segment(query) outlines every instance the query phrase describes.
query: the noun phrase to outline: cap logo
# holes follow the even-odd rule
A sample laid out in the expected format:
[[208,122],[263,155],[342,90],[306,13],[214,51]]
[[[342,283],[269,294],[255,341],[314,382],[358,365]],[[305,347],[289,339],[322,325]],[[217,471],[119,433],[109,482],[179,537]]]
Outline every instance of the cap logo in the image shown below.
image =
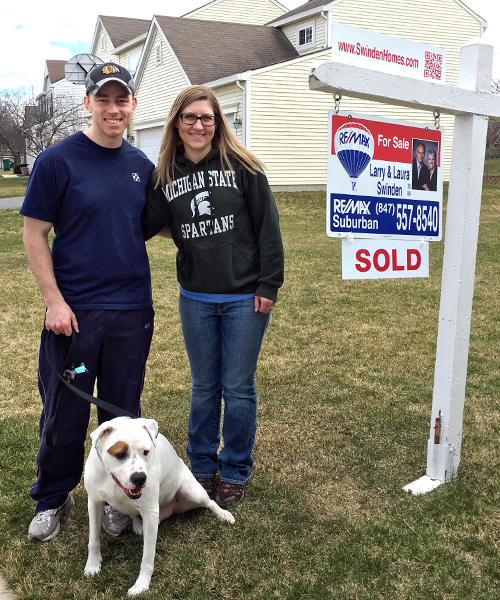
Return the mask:
[[106,64],[102,69],[102,73],[106,75],[112,74],[114,73],[118,73],[121,71],[115,66],[110,64]]

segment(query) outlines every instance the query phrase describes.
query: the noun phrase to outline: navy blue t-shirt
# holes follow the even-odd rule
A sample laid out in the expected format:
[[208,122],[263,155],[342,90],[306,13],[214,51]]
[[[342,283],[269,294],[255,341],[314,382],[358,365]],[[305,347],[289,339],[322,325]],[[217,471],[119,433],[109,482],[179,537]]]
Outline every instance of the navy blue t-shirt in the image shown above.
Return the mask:
[[120,148],[105,148],[93,142],[83,132],[78,132],[44,151],[36,160],[20,214],[53,224],[55,235],[52,248],[52,260],[57,284],[66,302],[74,310],[114,309],[119,310],[149,308],[152,304],[150,269],[141,224],[141,213],[145,204],[147,184],[154,166],[144,154],[124,140]]

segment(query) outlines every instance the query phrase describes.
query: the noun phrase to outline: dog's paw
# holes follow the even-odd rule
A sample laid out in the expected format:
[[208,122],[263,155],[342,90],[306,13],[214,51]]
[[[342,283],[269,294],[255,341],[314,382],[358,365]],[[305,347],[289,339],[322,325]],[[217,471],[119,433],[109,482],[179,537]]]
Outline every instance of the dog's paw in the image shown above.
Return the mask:
[[137,516],[133,516],[132,519],[132,525],[133,533],[137,535],[143,535],[143,523],[142,518]]
[[88,560],[84,570],[84,576],[87,577],[91,577],[97,574],[101,571],[101,558],[97,559]]
[[230,512],[226,510],[222,510],[222,514],[220,516],[220,520],[233,524],[235,523],[235,518]]
[[150,585],[150,578],[146,578],[139,576],[135,584],[128,590],[127,595],[130,597],[135,596],[139,594],[148,590]]

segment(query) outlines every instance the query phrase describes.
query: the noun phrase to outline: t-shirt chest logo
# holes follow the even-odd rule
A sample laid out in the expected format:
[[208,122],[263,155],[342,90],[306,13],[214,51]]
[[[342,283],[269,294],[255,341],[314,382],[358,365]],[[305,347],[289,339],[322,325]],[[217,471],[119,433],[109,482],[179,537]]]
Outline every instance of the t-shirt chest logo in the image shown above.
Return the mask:
[[132,173],[132,177],[134,182],[140,182],[140,177],[138,173]]

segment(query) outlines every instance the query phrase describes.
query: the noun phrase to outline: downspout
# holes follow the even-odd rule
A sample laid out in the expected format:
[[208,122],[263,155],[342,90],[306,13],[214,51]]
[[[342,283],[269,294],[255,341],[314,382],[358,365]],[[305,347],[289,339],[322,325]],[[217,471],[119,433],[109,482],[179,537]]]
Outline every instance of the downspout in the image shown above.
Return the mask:
[[236,81],[236,86],[242,90],[242,103],[241,107],[242,115],[242,142],[245,147],[246,145],[246,141],[247,137],[246,133],[247,129],[246,98],[246,85],[242,86],[240,83],[240,77],[238,74],[238,78]]
[[326,48],[329,47],[329,11],[326,15],[324,10],[321,11],[321,16],[325,21],[325,34],[326,32],[325,39],[325,43],[322,48]]

